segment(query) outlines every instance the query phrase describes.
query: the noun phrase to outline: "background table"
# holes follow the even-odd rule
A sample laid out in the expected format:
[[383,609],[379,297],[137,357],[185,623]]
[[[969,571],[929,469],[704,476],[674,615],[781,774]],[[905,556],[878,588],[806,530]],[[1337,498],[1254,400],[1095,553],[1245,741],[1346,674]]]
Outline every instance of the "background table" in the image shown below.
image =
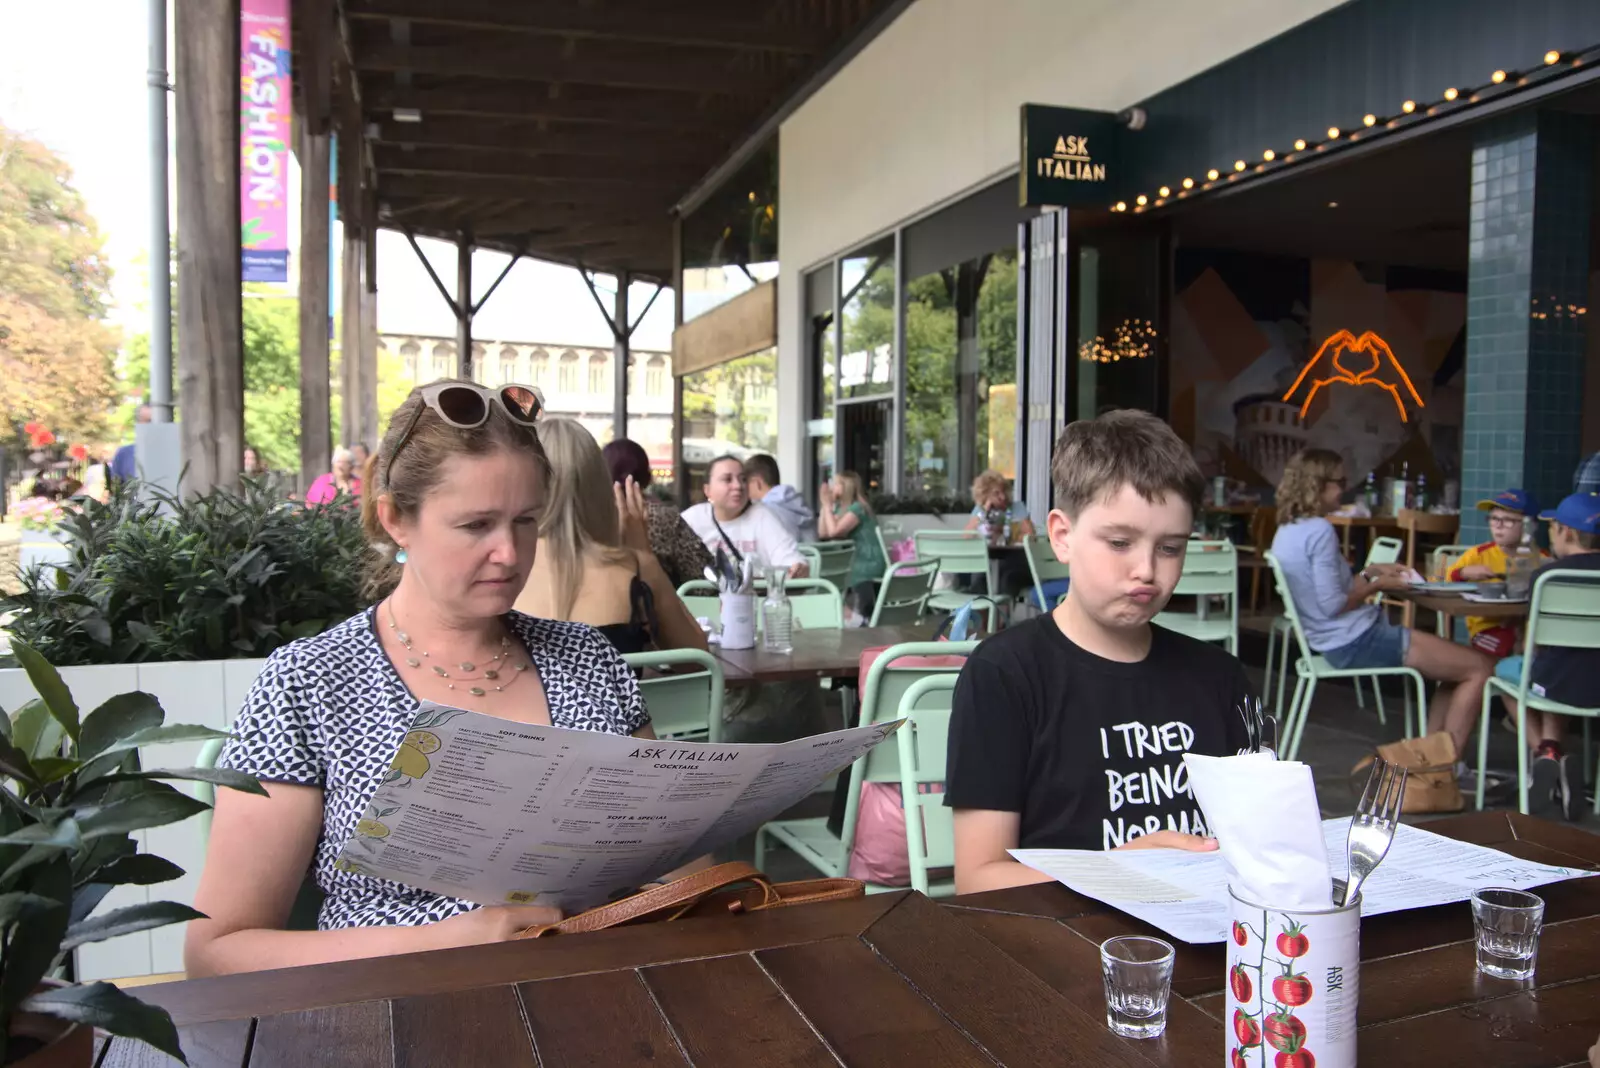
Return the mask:
[[726,650],[717,645],[711,646],[711,652],[722,664],[726,683],[731,685],[827,678],[856,678],[861,655],[866,649],[905,642],[932,640],[936,627],[931,623],[917,625],[850,628],[796,628],[792,635],[793,652],[787,654],[769,653],[762,648],[759,634],[754,649]]
[[1514,601],[1470,601],[1460,596],[1407,589],[1403,591],[1386,591],[1384,597],[1403,601],[1438,614],[1442,620],[1437,632],[1446,638],[1453,634],[1453,621],[1455,617],[1480,617],[1500,621],[1519,623],[1530,615],[1530,601],[1526,599]]
[[[1215,1068],[1225,1060],[1224,946],[1179,946],[1167,1034],[1157,1041],[1119,1040],[1105,1029],[1097,943],[1111,935],[1150,932],[1146,925],[1053,883],[933,902],[908,892],[730,918],[708,918],[574,936],[144,987],[138,993],[173,1012],[194,1068],[423,1068],[461,1066],[822,1066],[1173,1066]],[[1372,918],[1363,922],[1359,1060],[1374,1067],[1424,1064],[1538,1068],[1580,1065],[1600,1031],[1600,878],[1541,887],[1548,909],[1536,978],[1527,984],[1482,979],[1475,971],[1470,912],[1465,903]],[[1536,861],[1586,869],[1600,868],[1600,837],[1517,814],[1481,813],[1429,823],[1431,829]],[[135,1043],[114,1040],[101,1068],[166,1068],[173,1063]]]
[[1368,529],[1374,537],[1381,530],[1401,531],[1402,527],[1397,517],[1380,515],[1367,517],[1331,514],[1326,517],[1331,524],[1341,529],[1342,550],[1346,559],[1354,563],[1351,553],[1351,530],[1358,527]]

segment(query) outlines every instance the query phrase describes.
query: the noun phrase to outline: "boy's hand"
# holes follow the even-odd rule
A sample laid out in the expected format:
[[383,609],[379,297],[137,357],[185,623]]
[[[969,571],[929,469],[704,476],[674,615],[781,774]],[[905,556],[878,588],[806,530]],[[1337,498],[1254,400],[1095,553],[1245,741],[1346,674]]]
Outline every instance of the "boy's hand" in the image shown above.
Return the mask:
[[1484,581],[1499,577],[1489,567],[1482,565],[1471,565],[1460,569],[1459,574],[1460,578],[1467,581]]
[[1216,839],[1169,830],[1161,830],[1135,838],[1116,848],[1118,850],[1169,848],[1198,852],[1213,851],[1219,847]]

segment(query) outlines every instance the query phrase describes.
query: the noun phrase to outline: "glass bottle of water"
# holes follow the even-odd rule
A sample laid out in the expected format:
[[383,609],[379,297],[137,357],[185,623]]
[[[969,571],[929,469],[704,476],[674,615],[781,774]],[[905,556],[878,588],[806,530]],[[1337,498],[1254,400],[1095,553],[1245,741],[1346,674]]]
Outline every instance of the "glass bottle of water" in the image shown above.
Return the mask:
[[1538,565],[1538,556],[1533,544],[1531,532],[1527,528],[1530,524],[1525,524],[1521,542],[1507,563],[1507,597],[1520,599],[1529,595],[1532,576]]
[[762,604],[763,645],[764,651],[781,654],[792,653],[793,606],[785,594],[785,586],[788,575],[786,569],[775,567],[768,570],[767,579],[767,594]]

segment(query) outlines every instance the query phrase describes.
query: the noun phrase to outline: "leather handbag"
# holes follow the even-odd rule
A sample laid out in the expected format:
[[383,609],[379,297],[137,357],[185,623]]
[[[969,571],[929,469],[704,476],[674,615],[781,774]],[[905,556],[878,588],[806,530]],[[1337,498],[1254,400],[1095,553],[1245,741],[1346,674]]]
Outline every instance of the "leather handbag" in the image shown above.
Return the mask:
[[[1403,814],[1449,813],[1461,811],[1466,805],[1455,773],[1456,751],[1450,734],[1440,731],[1418,738],[1408,738],[1377,746],[1376,753],[1390,763],[1407,769],[1408,773],[1405,784],[1401,810]],[[1364,783],[1373,761],[1370,756],[1358,761],[1351,773],[1351,790],[1359,796],[1359,783]]]
[[719,864],[563,919],[556,923],[532,926],[519,933],[519,939],[591,932],[619,926],[692,917],[734,914],[864,897],[865,887],[861,881],[847,878],[827,878],[775,883],[748,862],[732,862]]

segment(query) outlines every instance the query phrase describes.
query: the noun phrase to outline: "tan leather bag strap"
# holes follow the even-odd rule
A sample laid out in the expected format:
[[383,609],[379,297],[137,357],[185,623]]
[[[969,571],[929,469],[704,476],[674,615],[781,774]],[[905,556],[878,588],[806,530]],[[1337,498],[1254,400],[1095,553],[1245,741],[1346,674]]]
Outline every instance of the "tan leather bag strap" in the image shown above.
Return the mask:
[[521,938],[539,937],[560,933],[582,933],[600,930],[662,914],[668,919],[677,918],[711,894],[729,887],[747,883],[761,887],[765,907],[777,902],[778,895],[771,882],[760,870],[746,862],[729,862],[704,869],[660,886],[638,892],[620,900],[585,911],[552,924],[531,926],[519,934]]

